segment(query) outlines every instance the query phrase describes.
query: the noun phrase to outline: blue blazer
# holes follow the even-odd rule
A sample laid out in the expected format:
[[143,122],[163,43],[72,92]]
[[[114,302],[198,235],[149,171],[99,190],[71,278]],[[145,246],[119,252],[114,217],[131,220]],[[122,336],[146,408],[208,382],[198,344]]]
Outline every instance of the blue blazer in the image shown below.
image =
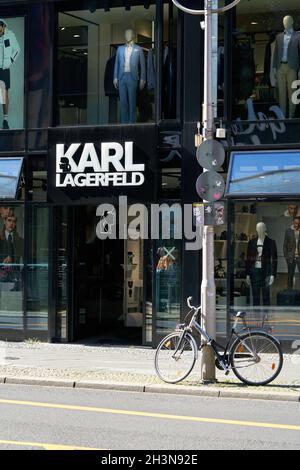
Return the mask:
[[[144,55],[143,50],[140,46],[134,44],[130,60],[130,67],[132,78],[135,80],[142,80],[146,81],[146,70],[145,59]],[[124,74],[125,64],[125,55],[126,45],[122,45],[117,49],[117,53],[115,62],[114,73],[114,79],[121,80]],[[139,78],[139,66],[140,64],[141,74]]]

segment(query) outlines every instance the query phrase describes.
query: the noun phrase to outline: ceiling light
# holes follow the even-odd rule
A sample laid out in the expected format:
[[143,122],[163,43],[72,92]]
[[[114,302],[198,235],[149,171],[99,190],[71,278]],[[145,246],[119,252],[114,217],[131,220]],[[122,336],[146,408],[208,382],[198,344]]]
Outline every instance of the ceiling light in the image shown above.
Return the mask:
[[80,35],[78,34],[73,35],[74,38],[80,38]]
[[258,22],[251,22],[251,25],[258,25]]

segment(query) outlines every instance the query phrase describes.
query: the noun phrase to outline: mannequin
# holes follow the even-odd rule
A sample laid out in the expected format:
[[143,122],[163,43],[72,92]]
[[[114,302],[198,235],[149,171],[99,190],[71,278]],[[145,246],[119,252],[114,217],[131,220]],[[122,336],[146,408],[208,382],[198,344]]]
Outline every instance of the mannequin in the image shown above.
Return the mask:
[[267,236],[267,231],[266,226],[263,222],[259,222],[256,227],[257,237],[249,241],[247,251],[246,274],[247,275],[246,280],[247,284],[252,286],[253,300],[253,306],[257,306],[261,305],[261,293],[263,300],[263,305],[268,306],[270,305],[270,288],[274,283],[277,272],[277,249],[275,241],[271,239]]
[[289,107],[288,118],[294,118],[296,109],[296,105],[292,101],[292,95],[294,91],[292,87],[293,82],[299,77],[300,79],[300,34],[294,30],[294,20],[292,16],[285,16],[283,20],[284,32],[277,35],[276,40],[274,56],[274,74],[277,82],[279,97],[279,101],[282,112],[287,118],[287,94],[289,99]]
[[300,217],[295,217],[292,226],[286,230],[283,248],[284,256],[286,260],[288,269],[288,281],[287,286],[288,290],[293,290],[294,286],[294,278],[297,267],[300,273]]
[[122,124],[135,123],[137,119],[136,107],[138,84],[141,91],[144,89],[146,82],[146,67],[144,54],[142,48],[135,44],[135,34],[132,29],[128,29],[125,33],[125,39],[126,43],[118,48],[116,58],[114,70],[114,78],[113,83],[115,88],[119,90],[120,102],[120,119]]

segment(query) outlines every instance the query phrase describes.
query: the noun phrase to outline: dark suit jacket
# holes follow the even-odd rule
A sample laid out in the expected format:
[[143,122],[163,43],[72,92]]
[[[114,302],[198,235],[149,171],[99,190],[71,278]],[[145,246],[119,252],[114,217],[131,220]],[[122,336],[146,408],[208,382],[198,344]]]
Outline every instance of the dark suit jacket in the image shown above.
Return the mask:
[[[293,32],[289,45],[288,50],[288,64],[290,68],[299,71],[300,69],[300,33],[296,32]],[[276,42],[274,54],[274,61],[273,65],[275,69],[279,69],[280,67],[284,49],[284,33],[281,33],[276,36]]]
[[4,259],[5,259],[9,256],[11,257],[13,261],[12,262],[16,264],[20,264],[21,257],[23,257],[23,240],[20,236],[15,236],[13,243],[8,242],[5,237],[1,237],[0,240],[0,263],[3,263]]
[[[285,236],[283,248],[284,256],[287,261],[287,262],[291,262],[294,260],[296,247],[296,242],[294,230],[292,228],[288,228],[286,231]],[[298,247],[298,252],[300,257],[300,236],[299,238]]]
[[[277,249],[275,241],[266,236],[265,239],[263,248],[261,262],[262,260],[262,268],[263,272],[266,277],[271,275],[276,276],[277,272]],[[247,254],[246,270],[246,274],[250,276],[252,275],[255,268],[255,264],[257,260],[257,252],[258,236],[254,239],[249,241],[248,245]]]

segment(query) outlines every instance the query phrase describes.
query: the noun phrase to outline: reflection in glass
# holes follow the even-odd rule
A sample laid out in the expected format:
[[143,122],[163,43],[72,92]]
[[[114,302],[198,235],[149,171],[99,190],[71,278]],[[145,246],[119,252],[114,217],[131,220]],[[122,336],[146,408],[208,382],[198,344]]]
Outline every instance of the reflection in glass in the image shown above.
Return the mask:
[[300,291],[300,219],[294,216],[300,214],[300,204],[294,201],[285,202],[238,202],[234,204],[234,221],[232,225],[230,273],[230,308],[234,311],[245,310],[248,314],[249,323],[253,326],[260,326],[264,323],[281,339],[297,338],[300,334],[299,323]]
[[57,85],[58,94],[57,101],[59,114],[58,119],[59,125],[83,125],[117,123],[130,124],[141,122],[152,122],[154,118],[154,103],[156,71],[155,66],[155,5],[131,7],[128,11],[124,7],[116,8],[111,8],[109,12],[102,9],[63,12],[59,13]]
[[5,199],[14,199],[17,197],[17,193],[23,162],[23,158],[0,158],[0,198]]
[[237,13],[233,18],[232,66],[233,106],[233,118],[255,120],[255,114],[262,113],[275,119],[285,119],[299,117],[299,108],[293,101],[292,96],[294,92],[293,83],[297,80],[300,69],[300,58],[299,54],[300,40],[300,35],[299,31],[300,23],[299,5],[297,0],[290,0],[286,6],[281,0],[270,0],[266,2],[241,2],[236,9]]
[[27,330],[48,330],[48,246],[49,224],[49,212],[48,208],[35,206],[30,208],[29,223],[29,256],[27,266],[27,311],[26,315],[27,321]]
[[24,210],[22,206],[11,207],[3,205],[0,208],[0,306],[0,329],[16,329],[23,330],[23,293],[24,241],[23,237],[24,223]]
[[0,127],[5,130],[12,129],[22,129],[24,125],[24,33],[25,22],[23,17],[17,17],[3,18],[3,15],[0,20],[0,47],[1,51],[0,58],[0,100],[2,115]]
[[282,152],[257,152],[253,153],[245,152],[232,154],[232,159],[231,172],[229,176],[229,182],[227,194],[230,196],[237,195],[254,195],[258,196],[275,194],[280,195],[300,194],[300,153],[296,151]]
[[158,335],[164,335],[171,331],[180,320],[181,302],[181,245],[179,241],[175,240],[161,240],[157,252],[156,275],[156,307],[157,311],[156,316],[156,330]]

